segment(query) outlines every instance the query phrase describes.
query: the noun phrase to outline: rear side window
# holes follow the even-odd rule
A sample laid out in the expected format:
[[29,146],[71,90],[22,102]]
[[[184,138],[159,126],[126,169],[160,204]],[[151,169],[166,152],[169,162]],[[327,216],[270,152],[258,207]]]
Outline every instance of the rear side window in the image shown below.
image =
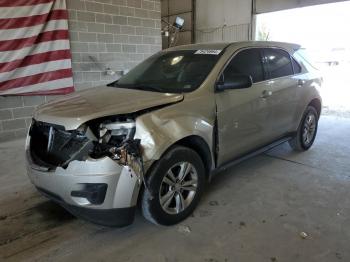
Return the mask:
[[298,62],[304,66],[307,70],[307,71],[311,72],[319,69],[315,66],[315,64],[312,59],[310,55],[307,51],[307,50],[302,48],[295,52],[293,55]]
[[236,74],[241,74],[250,75],[254,82],[264,81],[264,75],[261,56],[260,53],[260,49],[256,48],[252,48],[254,49],[249,49],[241,51],[236,55],[234,57],[230,62],[226,68],[224,72],[224,78],[229,79],[233,79]]
[[292,59],[292,63],[294,71],[294,74],[298,74],[301,73],[302,69],[300,65],[296,61],[293,57]]
[[293,65],[292,67],[291,59],[289,53],[283,50],[274,48],[268,48],[264,49],[264,60],[267,66],[269,79],[282,77],[286,76],[293,75]]

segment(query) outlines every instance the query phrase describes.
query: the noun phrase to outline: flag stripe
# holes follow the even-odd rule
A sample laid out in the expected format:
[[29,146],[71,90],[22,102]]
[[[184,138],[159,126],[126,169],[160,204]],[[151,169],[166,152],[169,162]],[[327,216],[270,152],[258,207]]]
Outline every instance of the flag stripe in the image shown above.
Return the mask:
[[54,80],[41,83],[34,84],[32,85],[24,86],[13,89],[2,91],[0,91],[1,96],[2,95],[13,94],[22,94],[26,92],[31,93],[31,92],[40,91],[49,91],[54,90],[59,88],[63,88],[71,86],[73,86],[73,83],[71,78],[61,78],[63,79]]
[[59,89],[50,90],[46,90],[33,92],[25,93],[17,93],[23,96],[40,95],[65,95],[74,92],[74,86],[69,86],[71,87],[57,88]]
[[1,73],[0,74],[0,87],[2,83],[3,82],[18,78],[20,78],[37,74],[42,73],[53,71],[55,70],[71,68],[71,60],[69,59],[62,59],[64,60],[59,60],[47,62],[40,63],[35,65],[31,65],[26,67],[18,68],[15,70],[7,72]]
[[40,33],[39,35],[27,38],[20,39],[14,40],[8,40],[0,41],[0,51],[5,51],[21,49],[21,48],[44,42],[63,39],[69,39],[68,36],[69,38],[68,30],[53,30],[55,31],[51,31]]
[[27,17],[21,17],[9,19],[0,19],[0,29],[13,29],[17,28],[33,26],[44,23],[51,20],[65,19],[66,21],[68,18],[68,14],[67,10],[52,10],[51,12],[46,14],[38,15]]
[[0,7],[6,7],[23,6],[28,6],[40,4],[49,3],[53,1],[54,0],[0,0]]
[[30,6],[23,6],[5,7],[1,7],[0,18],[1,19],[11,18],[26,17],[30,16],[41,15],[47,13],[48,13],[53,9],[66,9],[66,7],[64,1],[56,1],[58,0],[51,2],[47,3],[34,5]]
[[7,72],[14,70],[17,68],[26,67],[26,66],[38,64],[51,61],[66,59],[70,59],[71,55],[70,50],[60,50],[56,51],[51,51],[43,53],[32,55],[26,56],[25,58],[16,60],[11,62],[4,63],[0,63],[0,73]]
[[8,51],[0,52],[0,63],[9,62],[15,61],[16,60],[25,58],[29,53],[33,55],[42,53],[50,51],[56,51],[68,49],[70,48],[68,40],[57,40],[55,41],[45,42],[41,43],[14,51]]
[[56,30],[68,30],[68,26],[66,22],[66,20],[52,20],[44,24],[40,24],[35,26],[30,27],[26,27],[14,29],[9,29],[3,30],[2,31],[0,27],[0,33],[1,37],[7,40],[7,41],[28,38],[32,38],[30,37],[36,36],[38,31],[42,32],[46,32]]
[[66,94],[74,91],[71,57],[68,26],[68,12],[66,8],[66,0],[0,0],[0,95],[23,95]]
[[40,83],[45,82],[52,80],[62,79],[63,78],[72,77],[72,70],[70,69],[62,69],[60,70],[52,71],[24,77],[19,78],[2,82],[0,86],[0,90],[2,90],[24,86],[32,85],[36,83]]

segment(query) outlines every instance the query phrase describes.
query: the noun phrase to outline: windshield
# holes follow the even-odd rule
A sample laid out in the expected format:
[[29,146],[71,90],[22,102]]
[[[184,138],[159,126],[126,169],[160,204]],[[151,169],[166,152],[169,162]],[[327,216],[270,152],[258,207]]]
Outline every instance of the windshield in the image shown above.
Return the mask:
[[122,77],[117,81],[108,85],[117,87],[170,93],[177,93],[190,92],[198,88],[210,72],[218,60],[222,52],[219,50],[183,50],[179,51],[160,52],[152,56],[134,68],[126,75]]

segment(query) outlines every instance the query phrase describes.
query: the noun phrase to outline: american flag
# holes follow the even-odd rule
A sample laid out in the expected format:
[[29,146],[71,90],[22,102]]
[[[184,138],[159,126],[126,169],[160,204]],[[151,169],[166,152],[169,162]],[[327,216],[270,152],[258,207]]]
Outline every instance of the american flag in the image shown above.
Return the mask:
[[74,91],[72,75],[70,46],[69,42],[68,23],[68,13],[66,7],[66,0],[0,0],[0,95],[39,95],[66,94]]

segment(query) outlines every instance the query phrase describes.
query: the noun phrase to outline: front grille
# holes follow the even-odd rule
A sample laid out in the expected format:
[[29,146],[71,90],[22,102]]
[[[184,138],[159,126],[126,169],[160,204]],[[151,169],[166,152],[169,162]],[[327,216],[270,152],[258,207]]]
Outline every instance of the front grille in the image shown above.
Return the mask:
[[59,166],[66,167],[70,161],[77,159],[80,160],[85,156],[92,147],[92,143],[86,136],[74,131],[66,131],[63,126],[49,124],[37,121],[33,121],[29,134],[31,138],[30,143],[30,152],[34,163],[40,166],[44,166],[50,168]]

